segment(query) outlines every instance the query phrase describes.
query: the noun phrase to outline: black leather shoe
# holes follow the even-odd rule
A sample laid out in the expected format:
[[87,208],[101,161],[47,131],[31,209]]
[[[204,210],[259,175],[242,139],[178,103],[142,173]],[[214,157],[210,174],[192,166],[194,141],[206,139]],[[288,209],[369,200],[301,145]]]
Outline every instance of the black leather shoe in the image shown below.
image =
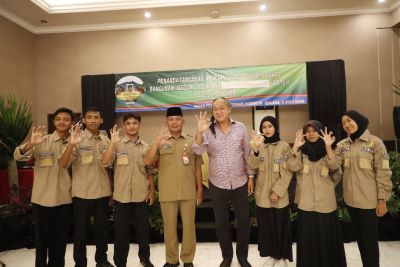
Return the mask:
[[223,259],[223,260],[220,265],[220,267],[230,267],[231,265],[232,259]]
[[111,262],[105,261],[107,262],[98,263],[97,262],[96,267],[113,267],[115,266],[110,263]]
[[194,267],[193,263],[184,263],[184,265],[182,266],[187,267]]
[[238,261],[241,267],[251,267],[251,265],[248,261],[247,259],[238,259]]
[[155,266],[151,263],[150,259],[146,258],[148,259],[140,259],[140,263],[141,263],[143,267],[153,267]]
[[174,263],[176,264],[168,263],[169,262],[165,263],[163,267],[178,267],[179,265],[179,263]]

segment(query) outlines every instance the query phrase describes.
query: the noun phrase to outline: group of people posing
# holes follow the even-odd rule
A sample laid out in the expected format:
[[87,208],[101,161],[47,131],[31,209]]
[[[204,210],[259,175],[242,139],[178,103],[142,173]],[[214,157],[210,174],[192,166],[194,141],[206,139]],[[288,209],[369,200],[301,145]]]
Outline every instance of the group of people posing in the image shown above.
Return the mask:
[[[253,132],[249,135],[244,124],[231,118],[232,105],[226,98],[217,98],[212,103],[212,117],[208,117],[206,111],[196,115],[197,131],[194,137],[183,132],[183,113],[180,107],[167,108],[166,127],[158,130],[152,143],[148,144],[139,137],[141,117],[138,113],[128,113],[123,116],[124,137],[116,125],[110,131],[110,139],[100,133],[99,128],[103,121],[101,111],[96,107],[87,108],[82,115],[81,121],[73,125],[73,111],[62,107],[54,113],[55,132],[46,136],[43,126],[33,127],[30,141],[16,148],[14,155],[16,160],[29,160],[35,158],[34,179],[32,198],[35,225],[36,267],[65,266],[65,252],[71,220],[73,222],[74,244],[73,255],[76,267],[87,266],[86,247],[87,226],[90,218],[94,218],[96,251],[95,257],[96,267],[113,267],[107,258],[109,203],[111,194],[114,201],[114,264],[118,267],[127,267],[130,238],[130,225],[133,220],[139,247],[139,261],[145,267],[151,267],[149,240],[149,208],[155,200],[154,162],[157,162],[159,198],[164,226],[166,267],[178,267],[181,260],[184,267],[192,267],[196,248],[195,219],[196,207],[204,200],[201,169],[203,153],[207,152],[209,160],[209,190],[215,217],[215,228],[222,254],[222,262],[218,263],[220,267],[230,267],[234,255],[230,227],[230,211],[233,206],[237,228],[236,256],[241,267],[250,267],[248,256],[250,225],[248,196],[255,193],[258,228],[258,249],[261,257],[267,257],[264,266],[288,266],[288,261],[293,261],[288,188],[294,173],[297,178],[295,201],[298,207],[296,267],[343,267],[347,264],[336,208],[335,187],[343,176],[343,197],[351,217],[363,264],[369,267],[379,266],[379,253],[377,229],[377,217],[387,213],[386,202],[391,194],[392,185],[388,154],[382,141],[368,131],[368,119],[355,111],[343,112],[340,122],[349,136],[332,148],[336,137],[320,122],[312,119],[296,132],[293,147],[281,140],[277,119],[269,116],[262,119],[259,127],[260,133]],[[180,252],[177,231],[179,213],[182,221],[182,244]],[[107,169],[113,167],[113,191]],[[72,178],[67,170],[72,166]]]

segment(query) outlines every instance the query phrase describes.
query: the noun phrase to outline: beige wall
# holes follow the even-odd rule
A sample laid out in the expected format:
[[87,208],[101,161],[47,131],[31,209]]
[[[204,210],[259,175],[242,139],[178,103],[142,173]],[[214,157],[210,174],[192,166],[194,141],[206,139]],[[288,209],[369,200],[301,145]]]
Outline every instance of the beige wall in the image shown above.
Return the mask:
[[[344,59],[346,68],[348,108],[356,109],[369,117],[372,132],[386,139],[394,138],[391,117],[392,97],[390,88],[381,88],[378,80],[377,27],[391,26],[392,14],[378,14],[329,17],[303,19],[253,22],[141,29],[37,35],[35,43],[35,80],[37,113],[38,123],[46,123],[46,114],[52,112],[60,106],[67,106],[77,111],[81,110],[80,76],[90,74],[98,74],[171,70],[208,67],[224,67],[298,62],[337,59]],[[308,118],[306,106],[280,107],[281,129],[283,139],[291,141],[295,129],[300,127]],[[163,123],[163,113],[143,113],[143,135],[151,139],[155,128]],[[390,49],[380,49],[380,69],[383,77],[391,82],[391,68]],[[250,129],[252,122],[250,109],[234,110],[234,117],[245,122]],[[193,133],[195,124],[193,112],[186,112],[186,130]],[[386,36],[381,39],[380,47],[391,47],[391,39]],[[379,106],[379,95],[383,97]]]
[[0,95],[11,94],[15,94],[18,98],[22,97],[28,100],[34,115],[36,113],[35,88],[34,57],[35,59],[34,45],[35,35],[23,29],[12,22],[0,16]]
[[400,21],[400,7],[396,8],[392,13],[392,25],[390,26],[393,26],[399,23]]

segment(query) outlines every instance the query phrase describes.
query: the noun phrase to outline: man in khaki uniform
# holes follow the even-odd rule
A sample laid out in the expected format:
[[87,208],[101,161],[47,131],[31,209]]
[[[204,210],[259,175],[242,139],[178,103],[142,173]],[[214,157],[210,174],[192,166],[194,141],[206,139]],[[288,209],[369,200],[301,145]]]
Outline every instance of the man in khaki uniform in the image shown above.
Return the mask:
[[148,148],[148,144],[139,138],[139,132],[141,120],[141,116],[136,113],[127,113],[123,118],[125,133],[127,135],[121,138],[116,124],[111,131],[111,142],[101,159],[103,165],[109,164],[114,160],[114,215],[115,226],[114,251],[114,262],[117,267],[126,267],[127,259],[129,251],[129,243],[130,239],[129,228],[129,224],[133,216],[135,222],[135,228],[137,240],[139,247],[138,256],[143,267],[154,267],[150,260],[149,233],[149,220],[150,214],[149,205],[153,205],[154,197],[153,165],[145,165],[143,157]]
[[85,112],[82,121],[87,127],[82,133],[80,123],[73,127],[70,141],[59,159],[60,166],[64,168],[68,166],[68,164],[72,159],[72,191],[73,203],[74,225],[74,258],[76,267],[87,267],[86,248],[86,229],[91,216],[94,215],[96,252],[95,257],[96,263],[96,267],[110,267],[114,266],[107,261],[108,220],[109,206],[109,197],[111,194],[111,187],[109,178],[105,167],[101,164],[100,159],[103,153],[107,148],[110,141],[106,136],[100,134],[99,128],[103,121],[100,110],[95,107],[90,107]]
[[54,112],[53,122],[56,130],[51,135],[44,135],[44,127],[40,126],[37,128],[33,127],[30,141],[16,148],[14,154],[14,158],[19,161],[27,161],[35,157],[34,180],[32,195],[32,199],[35,228],[35,241],[36,252],[35,267],[54,266],[65,266],[65,253],[71,221],[71,180],[67,170],[58,168],[57,160],[67,143],[69,136],[69,130],[72,124],[73,118],[73,114],[72,110],[65,108],[60,108]]
[[193,266],[196,245],[195,226],[196,197],[198,206],[202,200],[201,158],[201,156],[196,156],[192,149],[194,138],[182,132],[183,121],[183,116],[181,108],[177,107],[168,108],[166,116],[169,134],[164,129],[157,133],[155,140],[145,158],[145,164],[152,164],[153,160],[158,160],[158,179],[159,197],[164,225],[164,237],[166,249],[166,263],[163,267],[175,267],[179,265],[179,245],[177,233],[177,223],[178,211],[181,215],[183,230],[182,245],[180,258],[183,262],[185,267]]

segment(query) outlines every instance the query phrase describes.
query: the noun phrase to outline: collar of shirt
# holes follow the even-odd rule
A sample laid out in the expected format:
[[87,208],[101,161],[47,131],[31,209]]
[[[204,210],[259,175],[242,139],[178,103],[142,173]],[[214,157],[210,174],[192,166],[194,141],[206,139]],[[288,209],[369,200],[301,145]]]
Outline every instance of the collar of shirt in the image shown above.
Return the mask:
[[[180,136],[177,138],[184,138],[185,139],[191,135],[185,134],[187,133],[182,132]],[[169,139],[174,138],[170,133],[167,137],[167,139]]]
[[56,142],[62,140],[63,143],[67,143],[69,141],[70,135],[67,135],[69,136],[65,139],[58,135],[57,131],[55,131],[50,135],[52,135],[54,142]]
[[99,134],[98,136],[95,135],[90,132],[89,130],[85,129],[84,132],[84,134],[88,140],[93,139],[99,139],[104,142],[107,142],[107,137],[100,133]]
[[[231,125],[236,123],[236,121],[234,119],[230,118],[229,117],[229,121]],[[221,129],[218,123],[217,124],[217,121],[215,125],[220,129]]]
[[359,139],[365,141],[365,142],[369,142],[370,141],[370,137],[371,135],[369,131],[370,130],[365,130],[363,134],[359,137]]
[[142,142],[140,138],[140,136],[137,141],[134,141],[130,139],[126,136],[124,136],[122,140],[122,142],[127,143],[131,142],[135,145],[140,144],[142,144]]
[[[356,140],[358,139],[365,142],[369,142],[370,140],[371,135],[368,129],[366,130],[365,130],[363,134],[358,138]],[[353,142],[350,137],[347,137],[346,140],[346,142],[350,143],[354,143]]]

